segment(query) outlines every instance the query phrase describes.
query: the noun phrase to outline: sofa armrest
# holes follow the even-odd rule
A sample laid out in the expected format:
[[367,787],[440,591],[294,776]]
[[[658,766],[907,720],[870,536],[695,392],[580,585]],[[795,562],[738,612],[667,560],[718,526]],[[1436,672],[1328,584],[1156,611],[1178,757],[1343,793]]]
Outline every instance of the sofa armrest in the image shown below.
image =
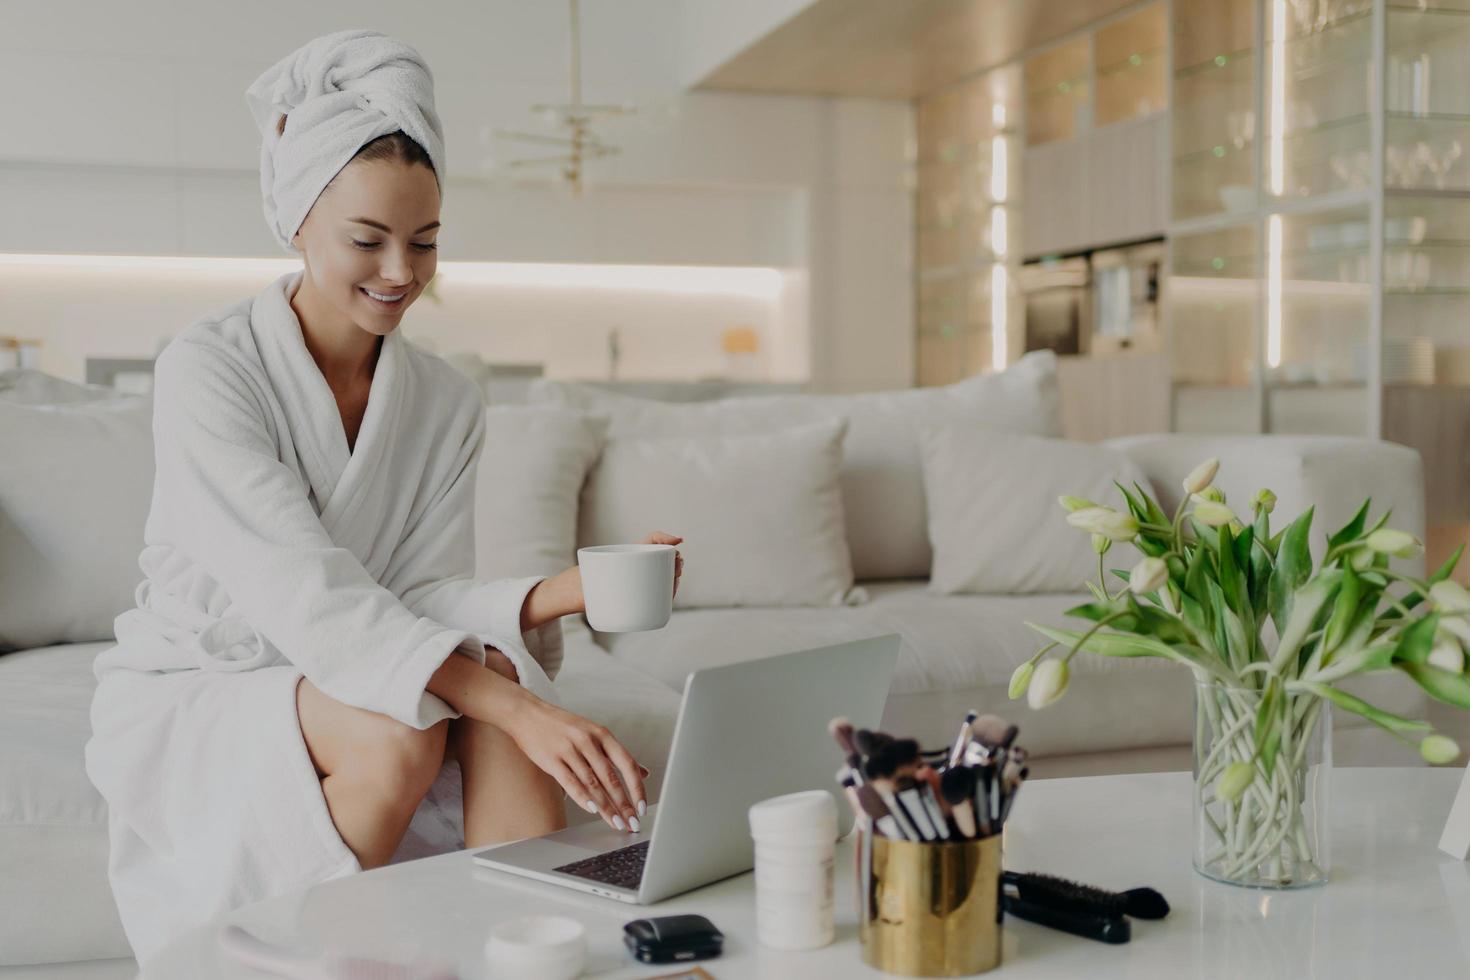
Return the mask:
[[[1171,514],[1182,495],[1182,480],[1199,462],[1211,457],[1220,458],[1220,471],[1216,483],[1239,512],[1246,512],[1251,496],[1260,488],[1270,488],[1279,498],[1271,524],[1278,530],[1309,506],[1316,506],[1311,544],[1314,557],[1320,560],[1327,534],[1348,522],[1366,497],[1372,499],[1371,516],[1375,518],[1387,507],[1392,507],[1391,526],[1425,537],[1425,494],[1421,456],[1416,450],[1389,442],[1350,437],[1282,435],[1226,436],[1166,434],[1121,437],[1106,442],[1131,457],[1148,477],[1162,506]],[[1394,565],[1408,574],[1423,574],[1423,557]]]

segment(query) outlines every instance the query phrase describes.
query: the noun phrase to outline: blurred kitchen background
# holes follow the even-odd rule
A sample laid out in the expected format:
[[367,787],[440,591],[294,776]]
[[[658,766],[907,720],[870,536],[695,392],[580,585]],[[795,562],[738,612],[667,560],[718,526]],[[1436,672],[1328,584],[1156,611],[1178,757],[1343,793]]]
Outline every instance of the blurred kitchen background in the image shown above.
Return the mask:
[[743,0],[503,0],[411,6],[374,1],[234,4],[141,0],[9,6],[0,51],[7,126],[0,148],[0,363],[144,391],[155,352],[193,319],[231,305],[298,263],[277,249],[261,217],[257,139],[243,91],[261,71],[310,38],[346,27],[368,26],[413,43],[433,68],[449,163],[438,278],[404,320],[406,334],[494,384],[538,375],[591,380],[679,399],[774,388],[840,392],[941,384],[1004,367],[1032,348],[1059,351],[1068,436],[1092,439],[1136,431],[1281,432],[1379,436],[1419,448],[1425,459],[1432,564],[1470,534],[1470,73],[1470,0]]

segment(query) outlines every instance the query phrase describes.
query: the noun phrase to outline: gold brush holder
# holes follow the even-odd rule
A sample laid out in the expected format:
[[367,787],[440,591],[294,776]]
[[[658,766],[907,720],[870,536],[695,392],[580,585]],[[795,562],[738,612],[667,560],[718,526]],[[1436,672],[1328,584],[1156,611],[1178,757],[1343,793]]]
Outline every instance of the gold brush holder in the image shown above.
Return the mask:
[[909,976],[938,977],[963,976],[992,970],[1001,963],[1001,836],[933,843],[890,839],[858,832],[859,931],[864,962],[882,971]]

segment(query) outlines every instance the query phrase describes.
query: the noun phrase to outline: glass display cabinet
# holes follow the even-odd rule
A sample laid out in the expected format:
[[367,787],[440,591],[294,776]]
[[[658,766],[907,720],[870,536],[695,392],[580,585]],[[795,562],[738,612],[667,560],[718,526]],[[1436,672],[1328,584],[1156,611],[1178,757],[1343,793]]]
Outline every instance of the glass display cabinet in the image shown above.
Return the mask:
[[917,355],[919,384],[946,384],[1007,363],[1012,345],[1016,251],[1013,247],[1019,150],[1020,86],[1015,69],[1001,68],[921,102],[917,109]]
[[1470,227],[1470,0],[1172,0],[1171,190],[1169,315],[1174,427],[1180,431],[1291,432],[1380,436],[1418,448],[1425,457],[1431,537],[1462,541],[1470,523]]

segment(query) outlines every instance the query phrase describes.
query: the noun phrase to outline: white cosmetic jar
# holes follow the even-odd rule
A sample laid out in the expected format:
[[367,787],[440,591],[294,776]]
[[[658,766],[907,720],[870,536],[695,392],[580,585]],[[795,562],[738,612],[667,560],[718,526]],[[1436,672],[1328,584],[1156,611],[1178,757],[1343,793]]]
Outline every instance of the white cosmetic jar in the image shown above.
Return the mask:
[[587,946],[585,927],[577,920],[561,916],[526,916],[503,921],[494,926],[485,947],[486,960],[495,977],[513,980],[570,980],[581,975],[586,966]]

